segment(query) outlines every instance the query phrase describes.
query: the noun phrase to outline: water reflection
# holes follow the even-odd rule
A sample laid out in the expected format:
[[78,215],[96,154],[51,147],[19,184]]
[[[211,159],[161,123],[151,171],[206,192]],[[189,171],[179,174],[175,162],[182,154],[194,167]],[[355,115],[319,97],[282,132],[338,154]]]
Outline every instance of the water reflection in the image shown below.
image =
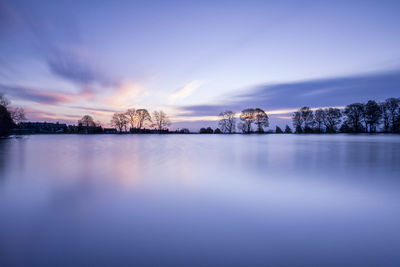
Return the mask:
[[400,141],[397,136],[294,136],[275,135],[257,136],[95,136],[32,136],[23,140],[0,140],[0,266],[263,266],[267,265],[292,266],[306,265],[311,266],[398,265],[400,261],[397,251],[400,247],[400,235],[397,229],[400,222],[399,207]]
[[9,155],[9,144],[8,140],[4,139],[0,139],[0,183],[2,179],[5,179],[6,175],[6,168],[8,164],[7,162]]

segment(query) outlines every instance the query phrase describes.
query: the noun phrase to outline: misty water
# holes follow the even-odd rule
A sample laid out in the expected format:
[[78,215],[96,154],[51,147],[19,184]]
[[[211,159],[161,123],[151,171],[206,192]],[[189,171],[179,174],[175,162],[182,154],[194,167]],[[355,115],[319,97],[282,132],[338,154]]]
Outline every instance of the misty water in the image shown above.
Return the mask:
[[37,135],[16,139],[0,140],[0,266],[305,266],[400,266],[400,136],[300,135],[108,135],[85,136],[81,135]]

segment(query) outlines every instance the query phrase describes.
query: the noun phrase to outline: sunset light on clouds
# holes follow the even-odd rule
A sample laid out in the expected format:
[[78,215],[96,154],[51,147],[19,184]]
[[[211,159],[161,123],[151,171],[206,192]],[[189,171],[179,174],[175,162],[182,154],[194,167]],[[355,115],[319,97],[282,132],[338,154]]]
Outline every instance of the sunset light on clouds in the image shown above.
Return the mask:
[[0,267],[86,267],[90,266],[109,267],[257,267],[261,266],[314,267],[400,266],[400,163],[400,0],[52,0],[0,0]]
[[380,100],[395,95],[400,85],[399,51],[400,41],[399,1],[337,1],[333,4],[314,1],[202,1],[202,3],[189,1],[118,1],[118,5],[113,1],[17,1],[1,0],[0,9],[0,91],[6,94],[14,104],[25,108],[29,121],[60,121],[74,123],[86,113],[107,126],[113,113],[131,108],[146,108],[151,111],[162,109],[174,120],[171,128],[184,127],[196,129],[214,121],[220,112],[229,109],[238,112],[250,106],[257,106],[266,110],[271,118],[271,125],[290,123],[290,113],[301,106],[308,105],[314,108],[324,106],[342,106],[352,101],[364,101],[370,98]]

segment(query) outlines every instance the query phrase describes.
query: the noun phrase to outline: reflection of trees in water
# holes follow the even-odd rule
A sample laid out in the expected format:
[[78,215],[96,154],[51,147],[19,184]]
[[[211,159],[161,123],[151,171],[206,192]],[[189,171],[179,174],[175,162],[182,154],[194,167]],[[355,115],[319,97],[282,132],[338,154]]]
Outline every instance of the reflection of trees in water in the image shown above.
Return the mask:
[[11,139],[0,139],[0,181],[5,179],[7,176],[7,172],[11,171],[16,174],[20,173],[21,175],[25,172],[26,156],[26,147],[25,147],[27,139],[23,138]]
[[9,154],[10,140],[4,139],[0,139],[0,182],[5,179],[6,175],[5,174],[6,169],[8,165],[8,158]]

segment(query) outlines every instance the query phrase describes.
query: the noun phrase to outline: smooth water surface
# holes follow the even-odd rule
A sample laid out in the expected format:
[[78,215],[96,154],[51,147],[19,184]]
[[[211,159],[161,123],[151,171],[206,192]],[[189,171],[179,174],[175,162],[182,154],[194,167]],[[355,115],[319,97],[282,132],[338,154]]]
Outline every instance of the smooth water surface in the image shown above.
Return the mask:
[[0,140],[0,266],[400,266],[400,136],[292,135],[159,135],[37,135],[16,139]]

